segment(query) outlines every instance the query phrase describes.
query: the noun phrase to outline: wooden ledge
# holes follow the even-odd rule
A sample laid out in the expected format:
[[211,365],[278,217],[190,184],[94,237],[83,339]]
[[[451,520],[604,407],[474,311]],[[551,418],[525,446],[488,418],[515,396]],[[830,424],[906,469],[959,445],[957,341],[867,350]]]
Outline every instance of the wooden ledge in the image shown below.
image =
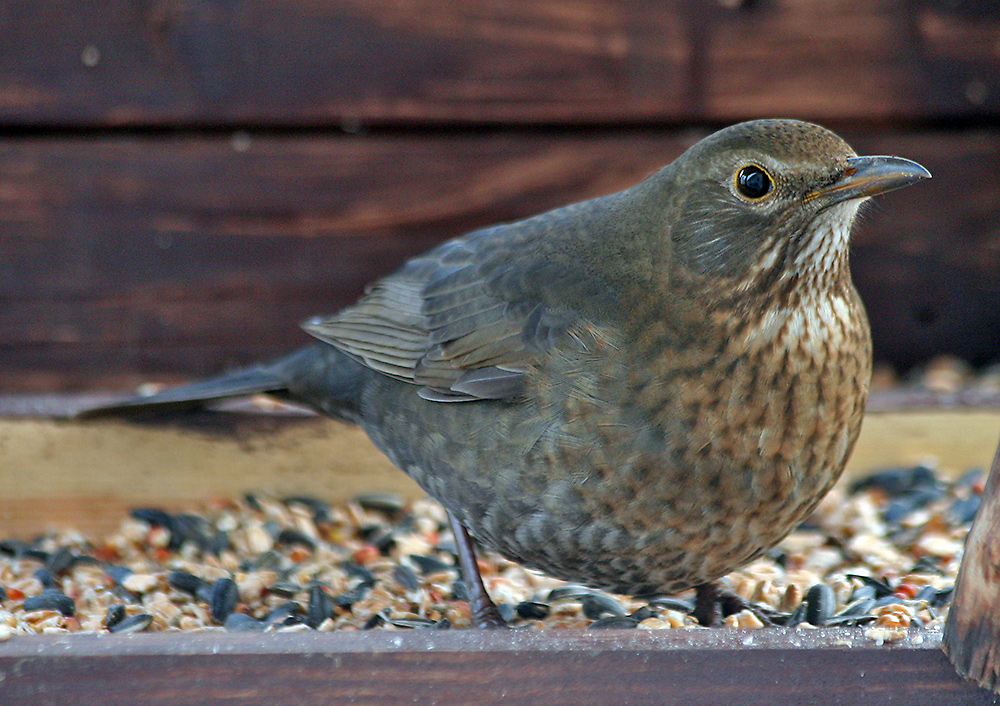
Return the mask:
[[[96,396],[50,395],[46,396],[0,396],[0,504],[0,535],[26,538],[52,527],[72,527],[98,537],[114,529],[132,507],[153,505],[172,511],[197,509],[214,498],[232,498],[250,490],[280,496],[304,494],[339,502],[370,491],[393,490],[410,499],[424,493],[384,457],[358,428],[285,407],[266,410],[245,403],[228,405],[226,412],[208,412],[135,422],[113,418],[83,422],[64,419],[75,410],[100,399]],[[860,438],[845,474],[847,481],[878,468],[938,459],[946,476],[989,465],[1000,434],[1000,395],[973,401],[959,395],[937,396],[923,392],[915,397],[873,395]]]
[[[409,703],[474,706],[481,704],[682,704],[686,706],[756,704],[947,705],[1000,703],[1000,699],[959,678],[940,649],[940,632],[913,629],[898,641],[880,645],[861,629],[736,631],[695,629],[660,631],[380,631],[324,633],[176,633],[15,637],[0,643],[0,705],[99,703],[103,706],[177,706],[228,703],[280,705]],[[332,499],[386,487],[415,494],[420,491],[384,459],[356,428],[294,412],[201,414],[165,422],[135,424],[119,420],[69,421],[56,412],[74,399],[47,398],[0,399],[0,458],[7,472],[0,475],[0,533],[28,536],[44,526],[71,524],[88,531],[110,530],[132,505],[147,504],[189,509],[215,496],[254,490],[307,493]],[[870,410],[850,468],[856,472],[936,454],[953,471],[988,463],[1000,433],[1000,407],[949,402]]]
[[298,706],[345,703],[379,705],[405,703],[472,706],[480,704],[543,704],[547,706],[601,704],[653,705],[824,704],[933,706],[1000,703],[993,695],[959,678],[940,649],[940,632],[913,630],[901,641],[879,646],[859,629],[737,631],[736,629],[649,631],[443,631],[261,634],[227,633],[44,636],[13,638],[0,645],[0,702],[20,705],[98,703],[104,706],[190,706],[219,703],[294,704]]

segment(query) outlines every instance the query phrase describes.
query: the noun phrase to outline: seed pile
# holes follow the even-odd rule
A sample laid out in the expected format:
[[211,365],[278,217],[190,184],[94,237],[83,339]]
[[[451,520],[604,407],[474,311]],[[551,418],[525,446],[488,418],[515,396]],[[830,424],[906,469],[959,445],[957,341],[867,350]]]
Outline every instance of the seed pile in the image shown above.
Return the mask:
[[[135,631],[262,630],[270,631],[441,628],[469,627],[469,610],[443,508],[427,498],[407,505],[391,494],[371,494],[337,507],[307,496],[278,499],[249,495],[239,500],[214,503],[199,514],[137,508],[107,539],[95,542],[74,531],[53,532],[30,542],[0,540],[0,637],[85,631],[122,633]],[[910,626],[942,626],[966,535],[979,501],[985,476],[974,470],[948,484],[929,466],[882,470],[846,488],[836,488],[810,520],[764,558],[722,580],[732,591],[761,605],[774,623],[789,626],[863,626],[875,640],[892,640]],[[574,628],[693,628],[693,592],[676,596],[617,596],[548,578],[487,552],[479,552],[484,581],[505,618],[515,627]],[[752,628],[764,625],[755,614],[745,611],[725,617],[726,626]]]
[[924,390],[937,393],[955,393],[963,390],[987,394],[1000,392],[1000,361],[978,370],[962,359],[949,355],[939,355],[899,376],[891,366],[884,363],[876,364],[871,385],[872,391],[901,390]]

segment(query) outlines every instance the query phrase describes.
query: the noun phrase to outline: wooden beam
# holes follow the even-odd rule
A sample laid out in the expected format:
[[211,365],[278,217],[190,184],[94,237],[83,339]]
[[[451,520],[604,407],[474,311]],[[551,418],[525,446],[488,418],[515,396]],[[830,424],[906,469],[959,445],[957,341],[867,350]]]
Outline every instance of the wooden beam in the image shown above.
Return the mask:
[[474,706],[482,704],[546,704],[550,706],[604,704],[710,706],[772,703],[859,706],[963,704],[969,706],[998,703],[990,693],[958,678],[940,649],[940,632],[914,630],[890,645],[880,645],[862,629],[789,630],[776,628],[758,631],[721,629],[602,631],[442,631],[262,634],[227,633],[19,637],[0,644],[0,692],[7,703],[29,706],[60,703],[99,703],[109,706],[200,706],[207,703],[248,702],[278,706],[348,703],[375,706],[398,703]]
[[[674,158],[706,131],[617,131],[571,134],[504,132],[498,134],[349,137],[275,135],[9,138],[0,141],[0,248],[5,262],[0,287],[0,388],[11,391],[125,388],[145,381],[189,378],[285,352],[307,340],[296,324],[306,316],[334,311],[357,297],[364,285],[425,248],[474,228],[513,219],[628,186]],[[870,312],[878,357],[904,367],[944,351],[981,363],[1000,356],[1000,197],[992,186],[1000,169],[1000,131],[914,132],[858,130],[844,134],[861,153],[897,153],[923,162],[936,176],[931,182],[884,197],[862,220],[852,257],[856,281]]]
[[944,650],[960,675],[996,693],[1000,693],[1000,592],[1000,463],[999,445],[982,496],[982,503],[969,531],[943,636]]
[[[238,497],[249,490],[278,496],[309,495],[344,502],[368,491],[390,490],[412,499],[425,494],[377,450],[359,428],[319,417],[238,407],[236,411],[173,415],[140,423],[112,419],[78,422],[57,419],[94,397],[0,397],[0,470],[0,532],[0,537],[28,538],[55,527],[72,527],[97,538],[115,530],[133,507],[154,506],[171,511],[197,510],[213,499]],[[872,401],[877,411],[867,413],[860,437],[846,469],[844,483],[876,469],[939,458],[941,477],[956,477],[973,467],[986,467],[1000,435],[1000,396],[976,407],[910,406],[887,410],[876,393]]]
[[7,126],[88,126],[339,125],[350,131],[366,124],[543,123],[651,123],[730,120],[763,115],[808,116],[825,120],[888,120],[996,116],[1000,110],[1000,56],[994,51],[1000,16],[993,3],[825,0],[609,2],[602,0],[511,0],[507,2],[418,0],[388,3],[371,0],[319,3],[302,0],[261,0],[253,3],[179,2],[136,3],[6,0],[0,14],[0,121]]

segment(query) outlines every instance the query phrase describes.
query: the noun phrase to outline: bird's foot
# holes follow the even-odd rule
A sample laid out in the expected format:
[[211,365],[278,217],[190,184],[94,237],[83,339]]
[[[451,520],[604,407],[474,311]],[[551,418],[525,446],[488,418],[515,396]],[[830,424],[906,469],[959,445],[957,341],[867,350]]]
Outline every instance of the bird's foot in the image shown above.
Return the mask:
[[496,606],[484,591],[481,595],[486,600],[480,600],[474,601],[470,595],[471,620],[474,627],[484,629],[507,629],[510,627],[503,618]]
[[707,627],[716,627],[721,626],[725,617],[744,610],[748,610],[766,626],[774,626],[783,614],[768,607],[749,602],[716,582],[698,585],[696,589],[696,600],[693,615],[700,624]]
[[485,629],[505,629],[509,627],[485,589],[476,559],[473,541],[466,529],[449,510],[448,515],[450,525],[455,538],[460,570],[465,581],[470,608],[473,627]]

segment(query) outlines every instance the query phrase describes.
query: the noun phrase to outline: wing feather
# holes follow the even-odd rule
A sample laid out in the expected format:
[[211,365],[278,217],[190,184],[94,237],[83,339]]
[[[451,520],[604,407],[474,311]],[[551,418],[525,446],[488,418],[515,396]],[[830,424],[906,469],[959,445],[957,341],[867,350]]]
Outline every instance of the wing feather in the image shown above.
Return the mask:
[[571,331],[594,320],[563,300],[577,301],[585,308],[593,301],[605,307],[610,297],[572,255],[557,262],[528,246],[559,237],[580,238],[579,208],[571,207],[519,223],[478,231],[444,244],[405,264],[395,273],[373,284],[357,303],[331,316],[311,320],[302,325],[310,334],[337,347],[374,370],[418,386],[420,396],[433,401],[451,402],[518,397],[522,392],[525,372],[545,362],[559,346],[573,345]]

